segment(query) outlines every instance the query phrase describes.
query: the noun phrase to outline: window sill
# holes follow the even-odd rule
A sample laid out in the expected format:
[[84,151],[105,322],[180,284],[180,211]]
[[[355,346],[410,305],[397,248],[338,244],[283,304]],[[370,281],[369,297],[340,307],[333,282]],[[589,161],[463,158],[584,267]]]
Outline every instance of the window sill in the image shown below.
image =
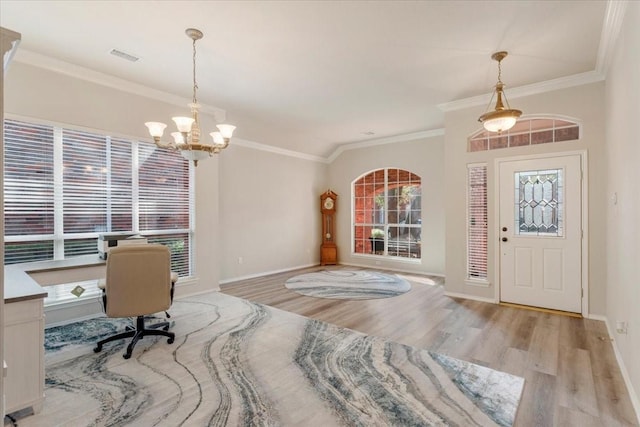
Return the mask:
[[391,262],[397,262],[413,264],[421,264],[422,258],[413,258],[397,257],[378,255],[365,254],[355,253],[351,253],[351,256],[358,258],[362,258],[372,260]]
[[487,288],[491,286],[491,284],[488,280],[482,279],[466,279],[465,282],[466,285],[471,286],[479,287],[483,287]]

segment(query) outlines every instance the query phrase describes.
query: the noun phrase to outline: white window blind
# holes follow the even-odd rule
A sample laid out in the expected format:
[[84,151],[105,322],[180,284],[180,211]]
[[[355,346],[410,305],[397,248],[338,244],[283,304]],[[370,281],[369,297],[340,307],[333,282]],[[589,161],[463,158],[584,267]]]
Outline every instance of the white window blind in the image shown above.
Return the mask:
[[179,154],[166,150],[158,150],[155,146],[147,145],[141,145],[139,151],[140,162],[139,169],[139,218],[141,231],[156,230],[185,230],[189,228],[189,165]]
[[149,238],[150,242],[165,244],[171,249],[171,262],[173,271],[189,271],[190,220],[189,187],[189,164],[178,154],[165,150],[159,150],[154,146],[148,144],[139,146],[139,228],[141,233]]
[[105,232],[127,232],[140,233],[152,241],[167,244],[172,250],[175,270],[182,276],[190,275],[190,243],[192,235],[190,228],[190,181],[189,164],[179,153],[157,149],[155,145],[96,133],[35,124],[5,119],[5,264],[51,259],[62,259],[73,256],[97,253],[97,236]]
[[468,269],[467,274],[470,279],[487,279],[487,227],[488,223],[487,218],[487,169],[486,165],[469,165],[468,170],[467,213],[468,220],[467,239],[467,251]]
[[5,263],[13,263],[49,259],[53,258],[54,212],[54,177],[53,173],[54,131],[52,126],[40,125],[6,120],[4,130],[4,198],[5,236],[16,237],[13,239],[5,237]]

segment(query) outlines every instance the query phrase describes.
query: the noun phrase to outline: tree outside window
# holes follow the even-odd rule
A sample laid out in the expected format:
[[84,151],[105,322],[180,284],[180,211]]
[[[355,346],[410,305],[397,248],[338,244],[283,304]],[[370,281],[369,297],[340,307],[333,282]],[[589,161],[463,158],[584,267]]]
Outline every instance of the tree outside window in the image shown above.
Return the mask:
[[391,257],[395,257],[419,259],[421,255],[421,180],[419,176],[409,171],[392,168],[386,168],[370,172],[360,177],[353,183],[354,213],[353,235],[354,241],[354,253]]

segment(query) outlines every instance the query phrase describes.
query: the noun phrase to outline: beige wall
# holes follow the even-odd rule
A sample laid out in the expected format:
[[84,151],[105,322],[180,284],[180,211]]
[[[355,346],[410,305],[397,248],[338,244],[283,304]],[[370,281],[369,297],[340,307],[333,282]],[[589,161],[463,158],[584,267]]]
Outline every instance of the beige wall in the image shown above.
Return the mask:
[[[175,106],[92,83],[65,75],[14,61],[5,81],[5,113],[66,124],[149,140],[144,122],[150,120],[169,121],[170,117],[187,112],[189,107]],[[219,235],[218,216],[218,187],[210,183],[218,183],[218,169],[216,161],[206,160],[196,169],[195,193],[196,207],[195,274],[198,280],[178,288],[178,294],[195,293],[217,288],[220,265],[211,259],[217,259]],[[201,114],[202,129],[214,128],[213,119],[205,114]]]
[[[445,213],[443,204],[445,187],[443,187],[444,173],[444,136],[437,136],[429,138],[343,151],[329,166],[328,187],[338,194],[338,205],[336,214],[338,255],[340,263],[375,267],[440,275],[444,275],[444,239]],[[373,170],[386,167],[394,167],[408,170],[420,176],[422,181],[422,260],[417,262],[400,261],[385,259],[377,256],[357,255],[352,254],[351,205],[351,183],[362,175]]]
[[[3,61],[3,65],[0,71],[0,118],[4,119],[4,92],[6,71],[4,66],[6,58],[10,58],[10,52],[15,49],[21,38],[21,35],[10,30],[0,27],[0,56]],[[4,343],[4,274],[0,279],[0,343]],[[0,173],[0,186],[4,187],[3,178],[4,153],[3,136],[4,126],[0,126]],[[4,375],[0,375],[0,414],[4,420],[5,410]],[[4,344],[0,349],[0,362],[2,362],[4,371]],[[0,225],[0,235],[4,236],[4,220]],[[0,258],[4,259],[4,244],[0,248]],[[0,194],[0,204],[4,205],[4,193]]]
[[[202,161],[195,170],[195,201],[196,205],[195,244],[195,281],[182,281],[177,291],[179,296],[218,289],[220,280],[227,281],[239,278],[315,264],[319,263],[319,247],[320,243],[318,197],[324,191],[327,167],[325,163],[234,145],[232,140],[231,146],[218,156]],[[155,120],[169,122],[170,117],[188,112],[188,108],[168,104],[37,67],[17,62],[6,87],[7,113],[15,115],[83,127],[108,133],[149,139],[144,121]],[[202,130],[214,128],[214,119],[206,114],[200,114]]]
[[221,271],[221,279],[224,281],[271,272],[318,264],[320,243],[319,196],[325,189],[327,164],[236,145],[231,145],[220,157],[220,174],[219,178],[220,194],[221,253],[218,261]]
[[[595,83],[578,87],[510,100],[513,107],[521,109],[528,115],[548,114],[572,117],[583,124],[581,140],[558,143],[472,153],[466,153],[467,137],[480,128],[477,117],[484,112],[484,106],[446,113],[445,118],[446,129],[445,158],[445,188],[445,209],[447,213],[446,232],[446,291],[453,293],[464,294],[480,298],[495,299],[496,273],[494,263],[494,252],[498,236],[494,216],[496,195],[494,189],[495,169],[494,160],[499,157],[509,157],[563,151],[588,150],[588,177],[589,257],[589,313],[604,315],[606,291],[605,276],[606,260],[604,223],[606,202],[604,177],[606,169],[604,158],[605,142],[603,113],[604,83]],[[488,168],[489,244],[488,287],[473,286],[465,283],[466,269],[466,183],[467,163],[486,162]]]
[[[616,346],[627,370],[634,392],[636,411],[640,417],[640,405],[637,394],[640,390],[640,297],[638,281],[640,274],[640,223],[637,218],[640,207],[640,191],[637,186],[640,181],[640,147],[638,135],[638,120],[640,116],[640,3],[629,1],[623,27],[607,77],[605,95],[607,155],[607,219],[606,224],[608,265],[605,283],[607,288],[606,301],[606,316]],[[617,321],[628,322],[628,334],[622,334],[615,331]],[[612,198],[617,195],[617,204]]]

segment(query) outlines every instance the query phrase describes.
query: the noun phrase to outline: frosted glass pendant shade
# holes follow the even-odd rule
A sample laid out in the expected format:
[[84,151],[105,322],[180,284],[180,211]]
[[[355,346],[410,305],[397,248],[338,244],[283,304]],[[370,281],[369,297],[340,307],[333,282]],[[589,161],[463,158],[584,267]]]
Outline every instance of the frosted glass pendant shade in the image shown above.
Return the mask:
[[181,150],[181,155],[186,159],[190,161],[197,161],[205,159],[209,157],[210,155],[208,152],[199,150]]
[[236,127],[232,125],[226,124],[220,124],[216,126],[219,130],[222,137],[226,139],[230,139]]
[[189,117],[173,117],[172,119],[175,123],[177,127],[180,132],[189,132],[191,131],[191,127],[194,121],[195,121],[193,118]]
[[517,117],[511,116],[503,117],[487,120],[483,122],[483,125],[486,130],[492,132],[502,132],[507,130],[511,128],[515,125]]
[[175,144],[182,144],[184,143],[183,134],[180,132],[172,132],[171,135],[174,139]]
[[224,139],[220,132],[211,132],[210,134],[213,139],[214,144],[217,145],[224,145]]
[[162,136],[167,125],[163,123],[159,122],[146,122],[145,124],[147,127],[151,136],[154,137],[162,137]]

